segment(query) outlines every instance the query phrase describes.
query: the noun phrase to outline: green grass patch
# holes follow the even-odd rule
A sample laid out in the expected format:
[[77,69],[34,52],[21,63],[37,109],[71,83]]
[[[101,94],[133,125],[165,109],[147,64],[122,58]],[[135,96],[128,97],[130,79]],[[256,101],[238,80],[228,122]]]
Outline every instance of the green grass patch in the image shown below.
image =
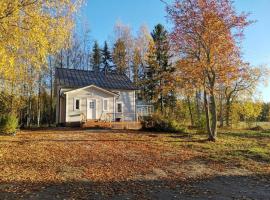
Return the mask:
[[189,133],[189,137],[176,139],[180,142],[174,142],[173,145],[177,148],[188,148],[194,150],[203,154],[206,160],[224,163],[231,163],[237,165],[241,163],[244,165],[250,165],[250,166],[266,162],[270,162],[270,133],[263,131],[237,130],[219,130],[217,142],[206,142],[207,134],[197,133],[193,131]]

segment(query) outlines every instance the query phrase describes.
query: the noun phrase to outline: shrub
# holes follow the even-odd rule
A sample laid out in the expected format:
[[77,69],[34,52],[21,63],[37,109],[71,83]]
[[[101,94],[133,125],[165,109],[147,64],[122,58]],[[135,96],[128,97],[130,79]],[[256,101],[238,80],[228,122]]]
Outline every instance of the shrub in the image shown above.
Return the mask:
[[203,114],[200,118],[201,119],[198,119],[195,123],[195,125],[200,132],[203,131],[203,132],[206,131],[207,128],[206,125],[207,127],[206,122],[206,118]]
[[168,132],[177,133],[181,133],[186,132],[186,128],[181,124],[175,120],[169,120],[168,123],[169,123]]
[[167,118],[161,115],[156,113],[151,116],[144,118],[144,120],[142,122],[142,126],[144,130],[160,132],[181,133],[186,131],[184,130],[186,130],[184,126],[175,120],[173,119]]
[[16,116],[14,115],[3,115],[5,116],[0,117],[0,133],[5,134],[12,134],[16,133],[16,132],[18,125],[18,120]]

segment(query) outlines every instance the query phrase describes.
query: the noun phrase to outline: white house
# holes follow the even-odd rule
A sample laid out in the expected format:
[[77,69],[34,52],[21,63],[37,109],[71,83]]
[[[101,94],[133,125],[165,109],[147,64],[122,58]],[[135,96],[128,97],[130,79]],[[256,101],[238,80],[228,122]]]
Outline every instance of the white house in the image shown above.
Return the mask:
[[136,121],[137,117],[136,108],[136,98],[135,91],[137,89],[126,75],[113,72],[109,73],[84,70],[58,68],[56,69],[55,78],[56,90],[55,92],[57,100],[56,107],[56,120],[57,124],[68,125],[78,124],[83,120],[92,121]]

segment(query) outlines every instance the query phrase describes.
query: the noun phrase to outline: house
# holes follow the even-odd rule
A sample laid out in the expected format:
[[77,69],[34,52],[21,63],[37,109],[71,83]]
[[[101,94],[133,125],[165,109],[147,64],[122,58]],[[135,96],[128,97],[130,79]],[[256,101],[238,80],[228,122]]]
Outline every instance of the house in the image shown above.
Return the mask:
[[68,125],[79,124],[82,120],[91,121],[137,121],[136,104],[136,97],[135,92],[137,89],[126,75],[113,72],[97,72],[84,70],[57,68],[55,74],[55,79],[56,89],[55,94],[57,99],[56,106],[56,120],[57,124]]

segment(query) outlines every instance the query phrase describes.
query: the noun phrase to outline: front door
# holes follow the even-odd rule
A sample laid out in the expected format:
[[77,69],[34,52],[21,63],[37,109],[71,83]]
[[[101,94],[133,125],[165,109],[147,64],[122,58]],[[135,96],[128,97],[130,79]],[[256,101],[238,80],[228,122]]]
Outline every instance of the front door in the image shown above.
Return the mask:
[[87,102],[87,119],[96,119],[96,100],[94,99],[88,99]]

